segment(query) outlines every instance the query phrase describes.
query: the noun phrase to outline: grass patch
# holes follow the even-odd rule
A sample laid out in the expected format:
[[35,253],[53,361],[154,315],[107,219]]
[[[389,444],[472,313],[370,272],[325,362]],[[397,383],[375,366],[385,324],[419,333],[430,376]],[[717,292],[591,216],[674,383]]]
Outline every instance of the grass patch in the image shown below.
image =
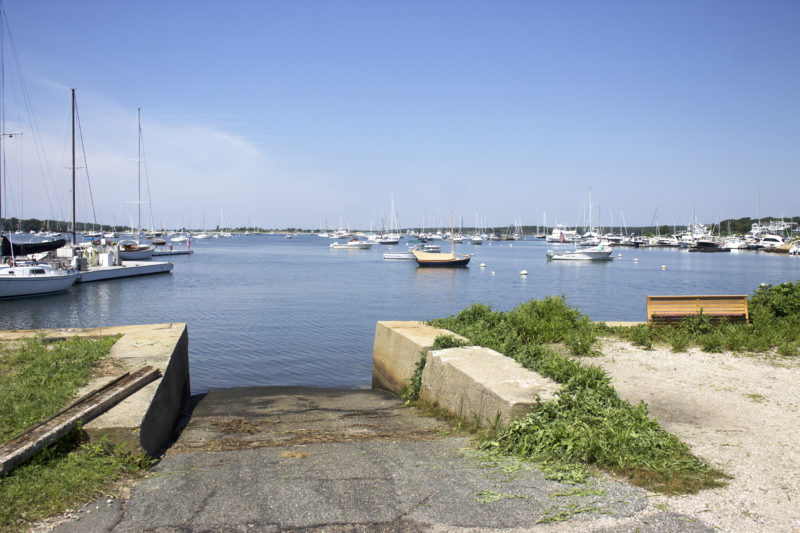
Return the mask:
[[484,448],[528,458],[541,463],[547,477],[564,481],[582,482],[595,466],[627,477],[637,484],[664,493],[689,493],[723,484],[724,474],[691,454],[687,446],[650,419],[645,403],[633,406],[619,397],[602,368],[582,364],[579,358],[558,354],[546,348],[542,344],[565,342],[576,334],[586,335],[590,327],[593,335],[598,330],[580,312],[566,305],[563,298],[552,298],[527,302],[508,312],[498,312],[485,305],[474,304],[457,315],[433,321],[433,325],[450,330],[470,339],[470,343],[488,347],[515,359],[525,367],[561,383],[563,388],[556,398],[542,405],[535,412],[515,421],[496,438],[484,441]]
[[[63,512],[67,508],[94,498],[115,479],[137,473],[151,464],[146,457],[127,454],[120,448],[109,445],[105,440],[90,445],[82,441],[79,428],[57,443],[47,448],[6,476],[0,477],[0,530],[9,531],[25,530],[34,521]],[[94,371],[105,359],[116,338],[89,339],[76,337],[47,343],[41,336],[0,344],[0,441],[4,441],[57,412],[73,400],[79,388],[88,383]]]
[[78,389],[87,383],[96,365],[106,357],[117,338],[87,339],[76,337],[66,340],[49,343],[44,341],[42,337],[30,337],[17,342],[0,344],[0,441],[4,441],[55,413],[73,399]]
[[72,434],[44,450],[0,480],[0,531],[24,531],[35,521],[62,513],[67,509],[97,497],[115,480],[140,473],[144,469],[150,466],[151,461],[143,456],[133,456],[103,441],[96,444],[81,443],[80,431],[76,430]]

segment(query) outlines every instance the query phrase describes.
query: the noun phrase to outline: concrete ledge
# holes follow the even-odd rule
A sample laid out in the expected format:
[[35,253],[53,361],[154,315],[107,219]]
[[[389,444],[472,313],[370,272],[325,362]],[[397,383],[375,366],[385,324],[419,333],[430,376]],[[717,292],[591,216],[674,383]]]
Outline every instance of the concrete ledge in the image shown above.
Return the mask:
[[373,350],[373,360],[372,387],[383,389],[399,394],[409,383],[421,354],[430,351],[437,336],[444,334],[450,334],[466,342],[466,339],[447,330],[436,328],[417,321],[378,321],[376,328]]
[[420,399],[439,406],[469,421],[477,420],[482,425],[492,425],[498,416],[501,426],[507,426],[511,420],[518,418],[535,409],[537,394],[541,402],[552,400],[561,387],[558,383],[526,369],[516,361],[488,348],[480,347],[462,347],[429,352],[422,376]]
[[121,373],[150,365],[162,371],[162,378],[151,383],[127,398],[105,413],[82,427],[92,439],[107,433],[112,443],[124,443],[132,452],[143,451],[153,456],[157,455],[168,443],[185,403],[190,395],[188,351],[188,331],[185,323],[88,328],[0,331],[0,339],[8,340],[40,334],[50,337],[97,336],[122,335],[110,351],[109,358],[114,368],[104,376],[96,378],[76,394],[81,396],[107,383]]

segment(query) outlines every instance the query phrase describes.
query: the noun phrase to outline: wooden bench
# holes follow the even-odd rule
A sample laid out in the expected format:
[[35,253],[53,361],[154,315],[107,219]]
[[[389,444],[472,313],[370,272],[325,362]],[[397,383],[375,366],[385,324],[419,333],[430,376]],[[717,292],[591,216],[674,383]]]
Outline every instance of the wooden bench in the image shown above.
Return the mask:
[[647,296],[647,316],[649,325],[659,325],[675,323],[689,316],[706,315],[717,321],[725,320],[731,322],[738,321],[749,322],[748,302],[747,295],[679,295],[671,296]]

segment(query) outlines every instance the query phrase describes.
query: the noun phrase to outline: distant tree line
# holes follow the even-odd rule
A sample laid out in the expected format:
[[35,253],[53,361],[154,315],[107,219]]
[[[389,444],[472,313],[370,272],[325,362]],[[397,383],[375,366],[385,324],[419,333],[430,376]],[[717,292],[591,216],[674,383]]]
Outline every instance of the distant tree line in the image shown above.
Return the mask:
[[[70,231],[71,223],[65,221],[30,219],[20,219],[14,217],[0,219],[0,227],[4,231],[15,231],[32,232],[46,231],[65,232]],[[751,230],[752,225],[760,220],[747,217],[735,219],[727,219],[713,225],[715,233],[726,234],[744,234]],[[686,230],[688,226],[653,225],[651,226],[630,226],[626,228],[627,235],[668,235]],[[77,232],[125,232],[131,228],[125,226],[114,226],[106,224],[96,224],[85,222],[77,222]],[[222,228],[218,226],[215,231],[227,230],[235,232],[256,231],[260,232],[273,231],[290,233],[311,232],[315,230],[292,227],[272,230],[250,227]],[[523,234],[532,235],[538,231],[542,233],[548,233],[552,232],[552,227],[532,226],[522,226]],[[793,222],[800,227],[800,216],[788,218],[776,217],[761,217],[761,224],[766,224],[771,220],[776,221]],[[487,231],[499,234],[513,233],[514,225],[500,227],[488,228]],[[468,227],[461,230],[468,235],[481,230]],[[612,230],[617,233],[621,231],[620,227],[616,227]],[[609,232],[609,228],[601,228],[602,233]]]

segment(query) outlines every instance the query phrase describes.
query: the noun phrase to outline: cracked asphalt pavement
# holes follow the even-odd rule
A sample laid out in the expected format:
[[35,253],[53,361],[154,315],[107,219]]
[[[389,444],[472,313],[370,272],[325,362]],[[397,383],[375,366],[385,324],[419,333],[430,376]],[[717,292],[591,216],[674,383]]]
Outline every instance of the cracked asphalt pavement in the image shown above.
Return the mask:
[[190,419],[181,434],[149,476],[136,482],[124,498],[104,496],[54,523],[56,532],[127,531],[464,531],[713,531],[700,520],[651,505],[647,492],[606,476],[593,477],[586,485],[572,485],[545,479],[535,466],[512,458],[496,459],[477,451],[470,438],[453,432],[446,423],[419,414],[388,393],[371,390],[316,389],[288,387],[258,387],[215,391],[196,400]]

